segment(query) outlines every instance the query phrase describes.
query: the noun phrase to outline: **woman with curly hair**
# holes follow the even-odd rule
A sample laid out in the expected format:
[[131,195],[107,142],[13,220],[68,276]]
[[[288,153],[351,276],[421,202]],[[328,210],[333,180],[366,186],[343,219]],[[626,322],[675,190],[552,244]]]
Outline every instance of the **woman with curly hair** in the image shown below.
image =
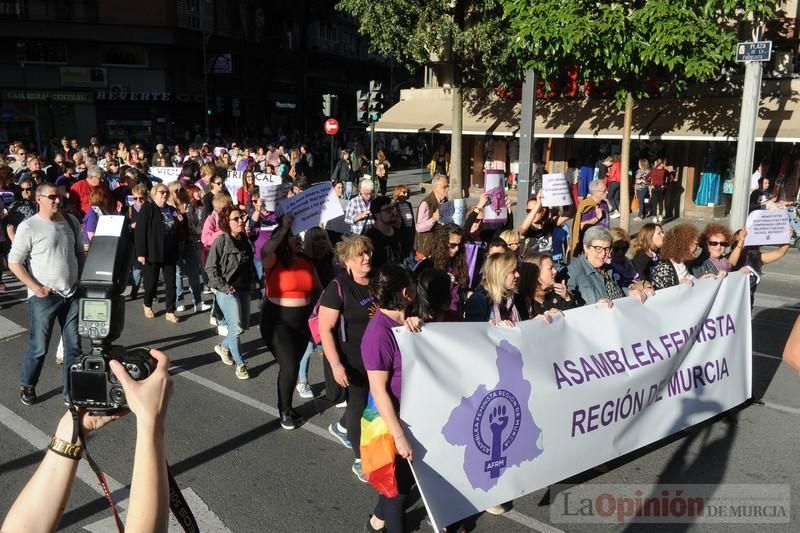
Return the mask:
[[650,281],[653,269],[659,261],[660,250],[664,241],[664,232],[661,224],[651,223],[647,223],[641,227],[636,237],[632,243],[632,262],[637,272],[642,280]]
[[452,298],[450,307],[449,320],[460,320],[462,296],[469,288],[469,278],[467,261],[465,249],[465,232],[460,226],[451,223],[437,226],[434,235],[434,240],[430,256],[418,264],[415,270],[416,275],[431,268],[447,271],[450,276],[451,280],[451,290]]
[[[701,245],[703,250],[699,259],[693,266],[692,271],[694,276],[699,277],[705,274],[710,274],[716,276],[724,276],[733,270],[733,266],[738,262],[744,246],[743,239],[734,241],[732,234],[728,228],[720,224],[711,222],[706,226],[700,239]],[[730,253],[726,256],[725,252],[730,244]]]
[[661,251],[661,260],[653,269],[651,282],[656,290],[670,287],[680,284],[692,286],[695,279],[686,264],[694,258],[699,245],[699,234],[696,228],[691,224],[679,224],[668,231],[664,237],[664,241]]

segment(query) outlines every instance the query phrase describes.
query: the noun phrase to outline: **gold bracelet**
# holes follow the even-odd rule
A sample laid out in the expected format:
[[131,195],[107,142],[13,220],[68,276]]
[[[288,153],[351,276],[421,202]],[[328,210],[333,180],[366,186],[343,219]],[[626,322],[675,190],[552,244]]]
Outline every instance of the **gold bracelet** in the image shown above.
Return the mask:
[[79,444],[73,444],[53,436],[48,446],[49,450],[63,457],[74,460],[80,460],[82,456],[82,446]]

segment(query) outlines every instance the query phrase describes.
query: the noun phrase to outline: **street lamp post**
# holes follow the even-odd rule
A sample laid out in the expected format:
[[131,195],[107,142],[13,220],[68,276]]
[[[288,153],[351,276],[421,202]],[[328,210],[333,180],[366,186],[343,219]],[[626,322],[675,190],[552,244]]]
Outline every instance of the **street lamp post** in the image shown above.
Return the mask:
[[206,34],[205,13],[205,0],[199,0],[200,12],[200,25],[202,45],[202,58],[203,80],[203,87],[204,107],[203,111],[205,127],[205,138],[207,142],[210,138],[209,94],[208,85],[208,67],[207,44],[209,36]]

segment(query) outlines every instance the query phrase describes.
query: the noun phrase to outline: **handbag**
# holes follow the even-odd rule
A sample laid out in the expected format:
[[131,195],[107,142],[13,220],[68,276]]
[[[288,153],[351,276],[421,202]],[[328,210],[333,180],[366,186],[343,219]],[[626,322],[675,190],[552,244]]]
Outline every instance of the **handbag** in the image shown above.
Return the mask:
[[[308,319],[308,325],[312,340],[317,345],[321,344],[321,337],[319,327],[319,309],[324,292],[320,295]],[[342,284],[338,278],[334,278],[332,283],[336,284],[339,297],[344,307],[345,301],[345,297]],[[339,322],[340,338],[343,343],[346,339],[344,324],[343,313],[340,313]]]
[[395,472],[397,451],[393,438],[384,419],[380,415],[370,392],[361,420],[361,435],[360,446],[362,471],[369,484],[381,495],[388,498],[396,497],[399,493]]

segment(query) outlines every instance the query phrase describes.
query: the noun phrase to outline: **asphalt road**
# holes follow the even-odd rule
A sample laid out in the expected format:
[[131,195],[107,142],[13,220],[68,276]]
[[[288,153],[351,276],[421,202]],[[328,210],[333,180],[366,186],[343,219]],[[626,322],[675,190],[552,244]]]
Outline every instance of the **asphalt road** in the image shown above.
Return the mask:
[[[162,304],[156,305],[156,320],[143,318],[140,300],[127,303],[126,325],[120,343],[127,346],[153,346],[168,352],[174,365],[175,390],[169,410],[168,455],[172,470],[206,531],[259,532],[359,532],[375,502],[375,493],[351,475],[352,454],[327,434],[326,428],[341,412],[326,402],[295,399],[295,407],[309,419],[298,431],[282,431],[277,420],[276,364],[261,342],[254,313],[251,329],[242,338],[253,379],[239,382],[213,351],[217,333],[209,326],[207,313],[187,316],[177,326],[164,321]],[[800,419],[800,377],[779,360],[787,335],[800,309],[800,253],[794,251],[768,271],[760,287],[753,322],[754,364],[754,392],[766,405],[749,405],[608,464],[605,472],[590,470],[568,481],[575,483],[617,483],[788,484],[791,490],[792,522],[798,521],[800,482],[798,423]],[[10,293],[0,297],[0,509],[3,515],[37,465],[63,408],[60,398],[60,369],[54,362],[55,338],[37,390],[41,400],[31,407],[20,404],[16,388],[27,338],[27,310],[19,284],[13,281]],[[480,515],[472,526],[475,531],[509,532],[682,531],[797,531],[797,524],[751,525],[672,524],[668,525],[576,525],[551,522],[548,492],[544,489],[516,500],[513,511],[504,516]],[[110,477],[124,508],[125,487],[130,481],[135,427],[131,416],[101,431],[89,442],[92,453]],[[61,526],[62,531],[111,531],[108,507],[89,471],[77,481]],[[412,531],[430,531],[422,503],[417,500],[409,514]],[[315,355],[310,367],[315,390],[321,392],[321,363]]]

